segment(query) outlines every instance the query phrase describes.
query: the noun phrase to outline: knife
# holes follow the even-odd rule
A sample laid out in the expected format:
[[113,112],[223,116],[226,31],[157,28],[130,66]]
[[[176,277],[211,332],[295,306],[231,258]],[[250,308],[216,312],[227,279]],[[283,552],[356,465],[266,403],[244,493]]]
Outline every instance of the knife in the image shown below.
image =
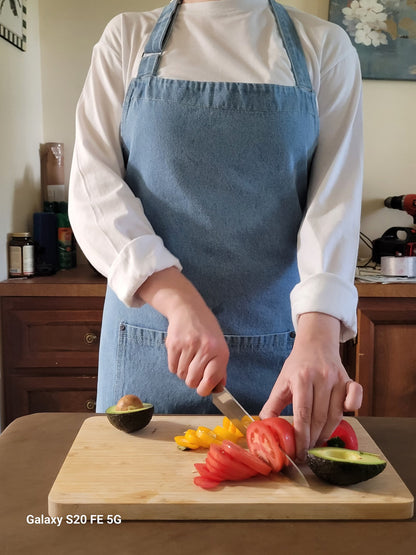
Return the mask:
[[[246,436],[246,427],[241,423],[242,417],[248,417],[252,422],[254,419],[242,406],[228,390],[224,387],[220,392],[213,391],[211,394],[213,404],[219,409],[222,414],[231,420],[234,425]],[[285,456],[289,464],[282,469],[282,472],[291,479],[303,487],[310,487],[305,477],[300,469],[290,457],[281,449]]]

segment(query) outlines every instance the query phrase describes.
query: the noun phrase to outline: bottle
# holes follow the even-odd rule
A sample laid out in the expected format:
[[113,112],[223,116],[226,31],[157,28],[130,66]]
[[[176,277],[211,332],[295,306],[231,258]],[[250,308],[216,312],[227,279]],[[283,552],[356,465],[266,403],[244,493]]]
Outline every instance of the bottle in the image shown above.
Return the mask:
[[40,146],[41,172],[41,182],[43,201],[54,200],[48,198],[48,186],[63,185],[65,182],[64,169],[65,171],[64,156],[64,143],[50,142]]
[[66,202],[59,202],[59,206],[57,214],[57,231],[58,253],[58,263],[60,269],[69,269],[76,266],[76,253],[73,233],[70,224],[68,214],[68,206]]
[[9,277],[13,278],[18,277],[31,277],[35,275],[35,248],[34,243],[29,232],[24,232],[20,233],[16,233],[12,234],[9,244]]
[[57,234],[57,215],[53,211],[47,211],[46,209],[42,212],[33,213],[33,238],[35,245],[35,273],[40,276],[51,275],[57,271],[58,267]]

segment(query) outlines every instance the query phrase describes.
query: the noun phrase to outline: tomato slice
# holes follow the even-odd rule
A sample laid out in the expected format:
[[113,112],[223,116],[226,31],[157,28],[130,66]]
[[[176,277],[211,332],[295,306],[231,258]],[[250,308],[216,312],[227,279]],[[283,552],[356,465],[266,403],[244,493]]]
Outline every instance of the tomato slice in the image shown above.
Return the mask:
[[227,440],[222,441],[222,445],[227,454],[228,454],[236,461],[240,462],[244,464],[250,468],[255,472],[264,475],[268,475],[272,469],[270,465],[251,453],[251,452],[236,444]]
[[267,463],[272,467],[273,471],[278,472],[282,469],[285,464],[285,456],[279,446],[278,441],[270,428],[262,421],[254,421],[247,427],[246,437],[249,449],[251,453]]
[[352,426],[346,420],[342,420],[340,423],[331,435],[329,440],[324,444],[330,446],[342,447],[348,449],[354,450],[358,450],[358,440],[355,432]]
[[194,480],[194,484],[204,489],[212,489],[218,486],[220,482],[218,481],[213,480],[206,477],[200,476],[195,476],[193,482]]
[[232,457],[227,454],[223,448],[213,443],[210,447],[207,457],[206,463],[218,470],[221,474],[225,474],[227,480],[244,480],[257,474],[253,469],[242,463],[233,459]]
[[[296,455],[296,448],[294,428],[293,428],[292,424],[285,419],[280,417],[271,417],[261,421],[268,426],[275,435],[278,441],[279,445],[288,456],[292,459],[294,459]],[[286,464],[289,464],[289,461],[286,461]]]
[[219,482],[223,481],[224,477],[220,475],[212,469],[211,471],[205,463],[195,463],[194,465],[200,476]]

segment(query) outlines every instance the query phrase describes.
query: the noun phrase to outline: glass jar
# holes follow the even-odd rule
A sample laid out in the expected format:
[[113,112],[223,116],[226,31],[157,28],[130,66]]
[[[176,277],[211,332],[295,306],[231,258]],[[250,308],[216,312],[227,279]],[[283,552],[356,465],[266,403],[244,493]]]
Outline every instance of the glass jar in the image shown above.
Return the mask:
[[12,234],[9,244],[9,277],[13,278],[16,277],[31,277],[35,275],[35,248],[33,240],[29,232],[25,232],[21,233],[16,233]]

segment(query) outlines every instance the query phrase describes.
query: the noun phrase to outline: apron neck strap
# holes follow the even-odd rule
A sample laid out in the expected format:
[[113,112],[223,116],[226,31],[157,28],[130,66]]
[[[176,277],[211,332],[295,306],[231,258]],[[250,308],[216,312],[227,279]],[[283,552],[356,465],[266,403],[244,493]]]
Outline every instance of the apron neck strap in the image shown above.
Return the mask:
[[[285,8],[274,0],[268,0],[275,17],[283,42],[291,64],[291,67],[295,80],[297,86],[310,91],[312,87],[303,50],[295,27]],[[176,15],[183,0],[172,0],[163,10],[145,46],[141,61],[138,70],[138,77],[142,77],[157,74],[161,56],[165,45],[170,33]]]
[[169,4],[164,8],[145,46],[142,56],[138,71],[138,77],[142,77],[148,75],[156,75],[157,73],[160,60],[163,49],[169,35],[171,28],[179,7],[183,0],[171,0]]
[[309,74],[303,49],[299,37],[292,20],[284,7],[279,3],[274,0],[269,0],[270,6],[274,14],[283,42],[285,48],[290,61],[293,75],[297,86],[312,91],[312,86]]

